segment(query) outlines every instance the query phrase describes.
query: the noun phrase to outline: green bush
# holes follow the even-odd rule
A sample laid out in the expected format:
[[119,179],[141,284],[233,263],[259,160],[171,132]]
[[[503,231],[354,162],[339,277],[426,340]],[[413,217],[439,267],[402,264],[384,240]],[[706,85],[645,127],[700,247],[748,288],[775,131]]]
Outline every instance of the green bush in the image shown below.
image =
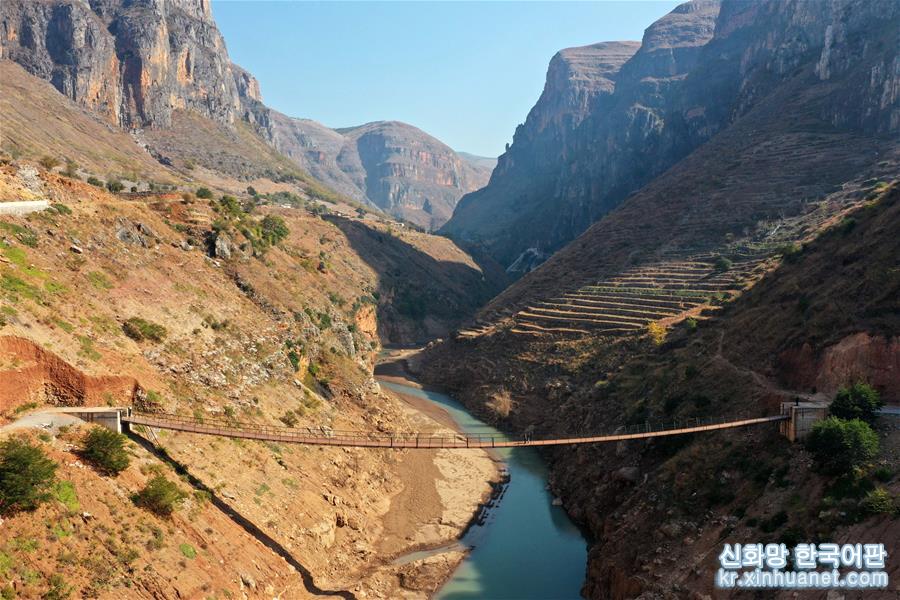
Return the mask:
[[879,451],[879,443],[877,435],[866,422],[859,419],[847,420],[835,417],[830,417],[815,424],[807,439],[806,446],[813,455],[818,467],[823,473],[837,475],[848,473],[857,467],[861,466],[875,458]]
[[193,546],[187,543],[181,543],[179,548],[183,556],[189,559],[194,559],[197,555],[196,551]]
[[39,446],[33,445],[23,439],[13,438],[0,443],[0,513],[7,514],[22,510],[32,510],[45,501],[52,498],[52,490],[55,483],[55,473],[58,465],[47,457]]
[[138,317],[132,317],[125,322],[122,327],[125,334],[130,338],[136,341],[141,341],[145,339],[157,342],[161,342],[166,337],[167,332],[164,326],[148,321]]
[[878,410],[884,406],[884,402],[880,397],[879,392],[866,383],[858,382],[849,387],[840,388],[830,406],[830,415],[845,419],[861,419],[869,422],[873,421]]
[[895,502],[891,494],[884,488],[878,488],[869,492],[863,500],[862,507],[867,514],[890,514],[894,512],[895,508]]
[[135,504],[161,516],[169,516],[183,502],[185,495],[174,482],[169,481],[164,475],[155,475],[145,486],[142,490],[134,495],[132,499]]
[[288,236],[289,231],[283,218],[276,215],[266,215],[260,223],[261,235],[264,241],[270,245],[276,245]]
[[126,436],[102,427],[96,427],[89,432],[83,443],[83,454],[85,458],[103,472],[110,475],[116,475],[126,469],[130,463],[130,458],[125,448]]
[[720,256],[715,259],[714,266],[715,270],[719,272],[723,272],[727,271],[731,269],[733,264],[732,261],[724,257]]
[[124,190],[124,184],[117,180],[109,180],[106,184],[106,188],[113,193],[118,193]]
[[97,178],[93,176],[89,176],[86,180],[88,184],[98,187],[103,187],[103,182]]
[[205,187],[201,187],[197,189],[196,194],[197,197],[203,199],[210,199],[214,196],[211,190]]

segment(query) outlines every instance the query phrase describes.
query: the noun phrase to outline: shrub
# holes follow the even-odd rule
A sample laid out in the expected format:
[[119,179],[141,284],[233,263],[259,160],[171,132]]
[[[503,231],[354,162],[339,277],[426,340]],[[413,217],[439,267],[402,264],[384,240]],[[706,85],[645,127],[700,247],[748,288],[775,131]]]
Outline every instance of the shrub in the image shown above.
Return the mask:
[[66,161],[66,165],[62,175],[72,179],[79,179],[77,174],[78,164],[70,159]]
[[49,589],[42,595],[42,600],[64,600],[70,597],[73,590],[72,586],[68,584],[63,576],[59,574],[52,574],[49,579]]
[[881,482],[886,483],[890,481],[893,477],[893,473],[891,469],[887,467],[883,466],[879,467],[873,471],[873,477],[877,480]]
[[72,215],[72,210],[67,205],[60,203],[54,203],[50,205],[50,210],[60,215]]
[[252,186],[247,186],[246,190],[249,195],[254,197],[258,195],[258,193],[256,189]]
[[867,384],[860,381],[851,386],[839,389],[830,407],[830,415],[845,419],[860,419],[870,422],[874,420],[877,411],[885,405],[876,389]]
[[103,182],[97,178],[93,176],[89,176],[86,180],[88,184],[98,187],[103,187]]
[[262,220],[260,226],[262,238],[268,245],[276,245],[288,236],[289,231],[283,218],[276,215],[267,215]]
[[24,439],[12,438],[0,444],[0,513],[7,514],[22,510],[33,510],[41,503],[51,498],[57,464],[48,458],[39,446],[33,445]]
[[117,180],[113,179],[106,182],[106,187],[111,193],[116,193],[120,192],[124,190],[124,184]]
[[201,187],[197,189],[196,194],[197,197],[203,199],[210,199],[214,196],[211,190],[205,187]]
[[180,552],[181,550],[182,555],[189,559],[194,559],[197,555],[196,551],[193,546],[187,543],[183,543],[179,545]]
[[289,410],[281,417],[279,419],[285,426],[290,427],[296,427],[299,422],[298,418],[293,411]]
[[46,155],[39,159],[39,164],[47,170],[51,170],[60,164],[60,162],[57,158]]
[[174,482],[169,481],[164,475],[156,475],[147,483],[143,489],[132,497],[133,503],[161,516],[169,516],[183,502],[185,495]]
[[715,259],[714,266],[715,270],[719,272],[724,272],[730,270],[733,264],[732,261],[724,257],[720,256]]
[[666,330],[665,326],[657,322],[652,322],[647,325],[648,332],[654,344],[658,346],[664,342],[666,337]]
[[894,512],[895,508],[895,503],[893,498],[889,492],[884,488],[879,488],[870,491],[862,501],[862,508],[869,514],[890,514]]
[[815,424],[806,442],[807,447],[813,455],[819,469],[824,473],[838,475],[847,473],[873,459],[878,455],[879,443],[877,435],[866,422],[858,419],[850,420],[830,417]]
[[164,326],[148,321],[138,317],[132,317],[125,322],[122,327],[125,334],[130,338],[136,341],[141,341],[145,339],[157,342],[161,342],[166,336],[167,332]]
[[102,427],[96,427],[89,432],[83,443],[83,453],[86,459],[96,466],[103,472],[110,475],[116,475],[127,468],[130,463],[130,458],[125,448],[126,436]]

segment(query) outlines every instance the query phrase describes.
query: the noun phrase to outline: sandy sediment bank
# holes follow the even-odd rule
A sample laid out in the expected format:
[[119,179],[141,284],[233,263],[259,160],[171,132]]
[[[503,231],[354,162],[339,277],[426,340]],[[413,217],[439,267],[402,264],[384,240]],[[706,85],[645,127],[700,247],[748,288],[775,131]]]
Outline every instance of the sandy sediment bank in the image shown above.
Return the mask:
[[[404,450],[399,458],[403,489],[390,499],[390,508],[385,516],[379,552],[385,557],[385,565],[378,570],[396,577],[399,585],[398,598],[428,598],[447,580],[466,555],[465,551],[452,546],[478,517],[484,504],[489,501],[501,477],[501,461],[484,451],[439,450]],[[439,406],[413,395],[385,389],[407,404],[409,422],[421,431],[460,431],[451,416]],[[405,371],[402,360],[405,356],[388,356],[380,363],[376,373],[379,380],[417,388],[423,387]],[[448,550],[434,554],[424,553],[422,557],[407,562],[394,560],[409,554],[444,547]]]

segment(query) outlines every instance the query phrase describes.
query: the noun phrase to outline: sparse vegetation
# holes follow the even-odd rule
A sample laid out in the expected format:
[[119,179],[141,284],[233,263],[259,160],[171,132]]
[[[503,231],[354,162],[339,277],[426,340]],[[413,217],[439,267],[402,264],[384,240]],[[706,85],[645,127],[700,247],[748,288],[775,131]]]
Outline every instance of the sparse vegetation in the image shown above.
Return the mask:
[[65,176],[72,179],[79,179],[77,172],[79,165],[73,160],[67,159],[65,168],[62,173]]
[[87,183],[96,187],[103,187],[103,182],[94,176],[90,176],[86,179]]
[[51,156],[45,155],[39,159],[38,163],[45,169],[49,171],[60,165],[59,159]]
[[61,480],[56,483],[53,494],[54,498],[65,506],[69,512],[74,512],[80,509],[80,503],[78,499],[74,485],[71,481]]
[[179,547],[180,552],[185,558],[192,559],[196,558],[197,554],[193,546],[187,543],[182,543]]
[[174,482],[170,481],[162,474],[158,474],[148,481],[142,490],[131,497],[134,503],[160,516],[170,516],[185,499],[185,495]]
[[55,483],[56,463],[47,457],[41,448],[21,438],[13,438],[0,443],[0,514],[8,514],[25,510],[31,510],[52,497],[51,491]]
[[126,439],[123,435],[102,427],[95,427],[86,436],[83,443],[83,454],[87,460],[96,466],[101,472],[111,475],[116,475],[127,468],[131,461],[125,447]]
[[199,187],[196,192],[196,197],[202,199],[209,199],[213,198],[213,194],[211,190],[205,187]]
[[107,190],[113,193],[118,193],[124,190],[124,184],[116,179],[111,179],[107,181],[106,186]]
[[122,328],[126,336],[136,341],[150,340],[156,342],[162,342],[168,333],[165,327],[138,317],[133,317],[124,322]]
[[869,492],[862,501],[862,508],[868,514],[876,515],[883,514],[891,514],[895,512],[896,508],[896,502],[890,493],[883,486]]
[[97,289],[102,290],[107,290],[112,289],[113,285],[104,273],[98,271],[88,272],[86,276],[91,285]]

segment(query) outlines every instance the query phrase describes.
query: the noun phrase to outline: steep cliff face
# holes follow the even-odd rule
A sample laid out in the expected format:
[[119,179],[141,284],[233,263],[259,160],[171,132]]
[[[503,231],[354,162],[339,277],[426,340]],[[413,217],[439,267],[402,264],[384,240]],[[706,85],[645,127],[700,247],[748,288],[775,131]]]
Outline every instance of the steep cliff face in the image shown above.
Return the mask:
[[389,213],[430,229],[436,229],[449,218],[458,200],[462,195],[486,185],[490,172],[490,163],[477,163],[463,158],[439,140],[412,126],[394,121],[381,121],[335,131],[309,119],[293,119],[270,109],[264,119],[263,133],[277,149],[320,180],[346,195],[371,204]]
[[[615,84],[615,75],[624,63],[637,51],[639,44],[635,42],[607,42],[588,46],[562,50],[551,59],[544,91],[524,123],[517,128],[512,144],[499,159],[488,186],[461,199],[452,219],[444,226],[443,231],[458,239],[482,243],[505,265],[511,266],[510,272],[526,272],[542,261],[552,245],[549,240],[552,234],[529,223],[535,216],[540,204],[550,205],[556,192],[555,184],[572,158],[578,126],[593,113],[608,110]],[[530,233],[523,237],[524,232],[513,232],[520,226],[525,226]],[[526,248],[533,248],[532,253],[522,256]]]
[[50,81],[62,94],[102,115],[112,123],[127,127],[164,127],[169,125],[173,109],[188,109],[221,123],[232,123],[240,107],[237,89],[222,37],[213,21],[208,0],[141,0],[133,2],[94,1],[90,3],[62,0],[36,2],[13,0],[0,7],[0,45],[3,57],[16,61],[33,74]]
[[462,199],[458,209],[444,230],[457,239],[478,243],[508,266],[524,252],[545,257],[564,245],[642,186],[796,80],[801,72],[810,78],[802,85],[803,101],[816,117],[834,126],[878,136],[896,132],[899,122],[897,104],[898,59],[895,51],[897,3],[845,1],[828,3],[784,2],[724,2],[699,1],[683,5],[647,29],[640,50],[613,76],[614,92],[567,136],[557,136],[547,147],[519,134],[499,165],[528,164],[529,157],[541,154],[560,157],[555,166],[535,176],[528,170],[498,169],[488,188]]

